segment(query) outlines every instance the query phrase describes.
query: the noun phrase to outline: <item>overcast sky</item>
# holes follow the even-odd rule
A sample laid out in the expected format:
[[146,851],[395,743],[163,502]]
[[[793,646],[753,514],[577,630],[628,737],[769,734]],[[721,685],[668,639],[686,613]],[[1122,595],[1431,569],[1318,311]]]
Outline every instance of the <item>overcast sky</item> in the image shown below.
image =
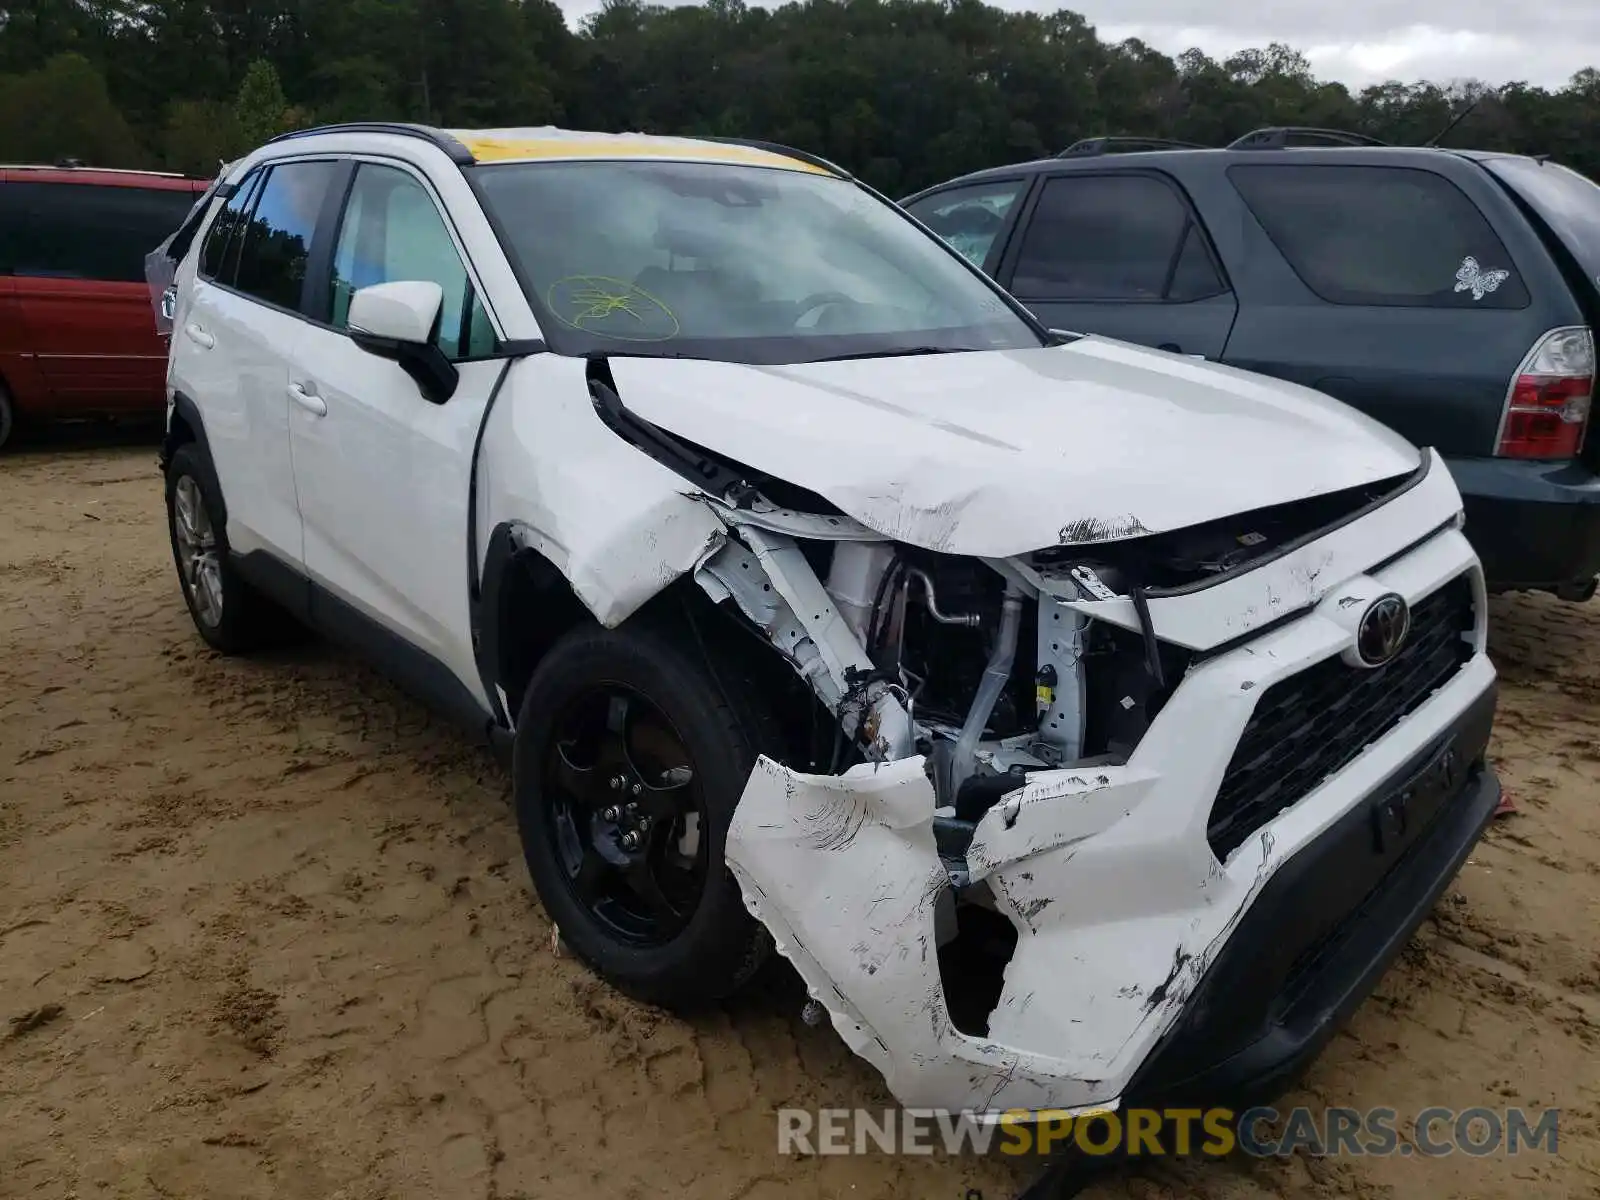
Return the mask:
[[[1219,60],[1240,48],[1284,41],[1307,55],[1319,77],[1342,81],[1354,88],[1394,78],[1444,82],[1468,76],[1496,84],[1518,80],[1553,88],[1563,86],[1581,67],[1600,66],[1600,0],[1408,0],[1277,0],[1268,16],[1252,5],[1219,3],[1215,0],[1078,0],[1064,4],[1034,0],[989,0],[1005,8],[1046,10],[1067,7],[1084,14],[1108,42],[1136,36],[1172,56],[1195,45]],[[573,21],[598,7],[598,0],[558,0]]]

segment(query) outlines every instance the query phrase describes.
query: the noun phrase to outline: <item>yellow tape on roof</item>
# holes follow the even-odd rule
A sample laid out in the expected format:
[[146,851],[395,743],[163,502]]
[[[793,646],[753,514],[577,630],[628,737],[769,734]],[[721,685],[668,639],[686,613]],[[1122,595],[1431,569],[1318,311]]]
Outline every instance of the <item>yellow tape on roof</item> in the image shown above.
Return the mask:
[[658,158],[713,162],[728,162],[828,175],[832,172],[803,161],[753,147],[688,140],[677,141],[664,139],[615,137],[569,137],[514,139],[480,137],[467,131],[453,134],[481,162],[527,161],[542,159],[615,159]]

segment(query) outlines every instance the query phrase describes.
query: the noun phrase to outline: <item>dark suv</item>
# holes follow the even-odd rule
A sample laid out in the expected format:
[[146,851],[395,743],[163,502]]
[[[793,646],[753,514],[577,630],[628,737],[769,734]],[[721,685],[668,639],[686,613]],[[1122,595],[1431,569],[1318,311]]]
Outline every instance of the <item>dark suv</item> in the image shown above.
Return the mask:
[[1318,388],[1446,456],[1466,503],[1467,529],[1495,589],[1539,589],[1580,601],[1593,595],[1600,556],[1600,434],[1587,436],[1595,373],[1594,329],[1600,326],[1600,185],[1542,158],[1386,144],[1337,131],[1274,128],[1257,131],[1219,150],[1151,139],[1097,138],[1077,143],[1056,158],[977,172],[903,200],[912,213],[1000,282],[1052,327],[1102,334],[1279,377]]

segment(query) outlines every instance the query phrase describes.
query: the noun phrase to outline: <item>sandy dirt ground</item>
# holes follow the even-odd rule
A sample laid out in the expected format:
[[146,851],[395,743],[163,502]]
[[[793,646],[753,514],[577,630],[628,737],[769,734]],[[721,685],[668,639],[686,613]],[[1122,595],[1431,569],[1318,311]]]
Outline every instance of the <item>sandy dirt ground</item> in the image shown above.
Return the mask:
[[[776,1107],[889,1103],[882,1082],[826,1029],[804,1026],[792,977],[774,971],[728,1010],[689,1023],[627,1002],[552,948],[551,927],[529,892],[502,774],[491,760],[369,671],[321,644],[254,661],[220,659],[195,636],[175,585],[152,446],[64,443],[0,458],[0,1196],[242,1198],[693,1197],[1003,1200],[1025,1180],[1011,1160],[897,1157],[793,1158],[776,1153]],[[1494,652],[1505,682],[1495,755],[1521,811],[1498,822],[1439,909],[1297,1096],[1311,1105],[1560,1106],[1560,1157],[1157,1162],[1094,1184],[1091,1197],[1595,1197],[1600,1187],[1600,609],[1522,596],[1494,603]]]

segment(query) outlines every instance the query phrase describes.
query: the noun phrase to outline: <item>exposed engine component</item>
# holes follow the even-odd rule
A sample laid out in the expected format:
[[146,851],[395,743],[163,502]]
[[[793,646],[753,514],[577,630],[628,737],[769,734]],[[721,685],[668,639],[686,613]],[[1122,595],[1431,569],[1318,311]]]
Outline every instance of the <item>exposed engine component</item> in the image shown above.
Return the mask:
[[1085,670],[1087,620],[1055,596],[1040,597],[981,561],[955,558],[884,543],[841,543],[835,548],[828,574],[828,591],[878,670],[902,684],[921,746],[930,757],[941,803],[955,805],[962,815],[978,815],[999,797],[1021,785],[1028,771],[1080,759],[1085,745],[1088,693]]
[[977,613],[959,613],[949,614],[943,613],[938,609],[937,597],[933,581],[926,571],[919,568],[910,568],[907,573],[909,578],[922,584],[924,604],[929,615],[938,623],[976,628],[982,623],[982,615]]

